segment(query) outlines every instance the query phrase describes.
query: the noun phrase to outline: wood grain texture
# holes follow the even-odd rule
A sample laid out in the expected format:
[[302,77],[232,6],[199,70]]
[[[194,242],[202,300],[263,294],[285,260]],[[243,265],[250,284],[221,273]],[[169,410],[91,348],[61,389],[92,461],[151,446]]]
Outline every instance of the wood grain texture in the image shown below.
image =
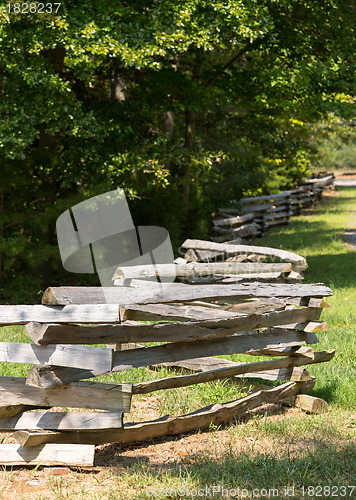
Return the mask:
[[133,394],[144,394],[158,390],[182,387],[197,384],[244,374],[246,378],[253,372],[259,372],[271,370],[278,370],[283,368],[298,367],[305,365],[330,361],[333,358],[335,351],[325,351],[323,352],[316,352],[313,359],[309,359],[293,356],[287,358],[264,361],[252,363],[233,363],[229,366],[225,368],[219,368],[206,371],[196,374],[187,375],[172,377],[168,377],[151,381],[139,383],[133,385]]
[[[122,306],[134,304],[177,302],[206,299],[228,299],[232,297],[248,298],[263,297],[321,297],[333,295],[329,288],[319,284],[314,285],[308,284],[267,284],[251,283],[212,285],[190,285],[178,283],[161,283],[157,286],[125,287],[58,287],[48,288],[45,292],[42,299],[43,304],[53,305],[86,304],[102,304],[106,301],[110,304],[118,304]],[[89,323],[90,321],[80,321],[67,318],[66,322],[82,322]],[[55,322],[55,320],[47,319],[41,322]],[[105,315],[101,315],[101,321],[110,322],[105,320]],[[37,320],[33,317],[24,322]],[[15,306],[0,306],[10,308]]]
[[[152,317],[158,318],[168,317],[173,318],[169,314],[175,315],[179,314],[200,315],[204,318],[210,318],[204,320],[150,324],[145,324],[126,321],[116,325],[104,325],[96,326],[45,324],[31,323],[26,326],[27,333],[36,344],[77,343],[95,343],[148,342],[197,340],[202,338],[209,339],[228,336],[238,331],[251,330],[258,328],[286,325],[294,329],[313,331],[320,324],[311,322],[318,320],[322,311],[322,308],[304,308],[289,310],[275,311],[259,314],[247,314],[243,315],[236,313],[213,308],[194,306],[175,306],[163,305],[161,306],[148,306],[140,309],[146,314],[154,310]],[[131,310],[141,311],[137,306]],[[83,368],[91,369],[88,359],[88,366]],[[62,363],[53,362],[54,366]],[[94,368],[99,372],[102,368]],[[81,361],[85,364],[85,358]]]
[[[300,283],[305,278],[301,275],[292,275],[290,278],[289,274],[282,273],[276,272],[278,273],[267,273],[251,274],[229,275],[219,277],[218,275],[212,278],[200,278],[200,280],[204,280],[208,279],[210,283],[220,283],[224,284],[243,283],[253,282],[257,281],[261,283],[271,284],[276,283],[287,284],[292,283],[290,284]],[[193,278],[184,280],[184,282],[189,283],[195,283],[196,279]]]
[[217,218],[213,220],[213,225],[216,226],[220,226],[224,227],[229,226],[233,227],[233,226],[237,225],[253,220],[254,216],[253,214],[247,214],[245,215],[232,217],[224,218]]
[[48,406],[39,406],[33,405],[17,404],[1,403],[0,406],[0,418],[10,418],[23,412],[31,410],[40,409],[45,409],[50,407]]
[[79,380],[93,378],[98,376],[107,374],[109,372],[103,371],[93,371],[81,369],[46,365],[34,365],[29,372],[26,379],[26,385],[36,388],[45,389],[49,389],[58,386],[68,385],[72,382],[76,382]]
[[225,229],[215,225],[214,230],[219,234],[226,235],[232,238],[238,237],[243,238],[259,234],[260,226],[254,222],[237,227]]
[[49,436],[52,438],[51,443],[55,442],[53,438],[56,436],[57,438],[57,442],[61,442],[60,440],[61,432],[52,431],[44,430],[22,430],[16,431],[11,436],[18,442],[20,446],[25,447],[23,446],[28,446],[32,447],[41,445],[48,441]]
[[119,322],[119,316],[118,305],[106,305],[104,301],[99,304],[71,305],[60,307],[56,307],[45,305],[0,305],[0,326],[21,324],[25,324],[32,321],[45,322],[74,323],[100,323],[104,321],[108,323],[112,323]]
[[12,430],[37,430],[41,429],[46,430],[63,430],[67,431],[88,430],[99,430],[109,428],[122,428],[123,424],[122,420],[123,416],[123,412],[62,412],[38,411],[34,412],[26,412],[20,415],[10,418],[0,418],[0,432],[8,432]]
[[122,430],[66,432],[42,434],[41,438],[43,443],[55,442],[90,443],[98,445],[111,442],[126,443],[138,442],[168,435],[174,435],[208,427],[212,424],[218,425],[246,412],[267,403],[283,402],[286,400],[295,399],[295,394],[309,392],[315,384],[315,377],[305,382],[289,382],[275,388],[263,389],[237,400],[227,403],[210,405],[195,412],[177,417],[165,416],[151,422],[126,423]]
[[202,240],[196,240],[188,239],[180,246],[185,249],[211,250],[222,251],[228,254],[233,254],[246,253],[246,251],[257,254],[262,255],[277,257],[288,262],[300,265],[301,270],[307,268],[306,260],[302,257],[291,252],[268,247],[264,247],[248,245],[249,246],[240,245],[222,244],[218,244]]
[[94,382],[80,382],[64,386],[62,385],[48,389],[43,389],[26,385],[26,379],[19,377],[0,377],[0,403],[21,404],[36,405],[34,406],[67,407],[95,409],[114,410],[126,412],[130,412],[131,396],[131,392],[132,388],[131,384],[110,384]]
[[274,200],[289,199],[291,195],[290,191],[286,191],[282,193],[281,193],[262,196],[256,197],[250,197],[242,198],[240,201],[241,204],[244,205],[257,202],[270,200]]
[[195,305],[195,300],[189,304],[184,305],[178,304],[158,304],[132,305],[122,308],[122,313],[121,317],[123,321],[129,320],[154,321],[168,320],[173,321],[196,320],[202,320],[215,319],[218,317],[222,319],[235,317],[239,314],[232,311],[224,311],[222,308],[218,310],[210,310],[205,307]]
[[210,262],[221,261],[223,260],[225,255],[224,252],[214,251],[208,251],[204,250],[200,251],[191,249],[188,249],[184,256],[184,259],[189,262]]
[[243,243],[247,241],[243,239],[244,238],[237,237],[232,240],[231,238],[234,236],[226,235],[220,235],[218,236],[214,236],[210,238],[212,241],[213,242],[221,243],[225,242],[229,244],[245,244]]
[[303,410],[311,413],[322,414],[328,412],[328,405],[323,399],[305,394],[301,395],[298,395],[295,402],[295,406]]
[[57,345],[40,346],[24,343],[12,343],[0,342],[0,361],[4,362],[38,364],[46,364],[76,368],[82,368],[100,371],[106,371],[111,369],[113,362],[113,349],[84,346],[68,345],[55,344]]
[[163,264],[151,265],[129,266],[119,266],[116,270],[113,276],[112,280],[121,279],[139,279],[151,277],[178,277],[189,278],[197,276],[201,277],[215,275],[238,275],[272,273],[277,273],[289,272],[293,270],[293,264],[289,263],[250,263],[228,262],[221,262],[203,263],[191,262],[183,264]]
[[274,329],[264,330],[263,334],[253,331],[231,335],[227,338],[208,340],[198,340],[194,342],[174,342],[158,346],[136,349],[115,353],[114,364],[112,370],[114,372],[122,371],[126,369],[142,366],[148,366],[168,361],[174,361],[193,358],[201,356],[206,356],[239,353],[248,353],[252,351],[283,345],[285,347],[316,343],[318,340],[314,333],[299,332],[294,330]]
[[[162,366],[181,368],[195,372],[199,372],[207,370],[229,367],[237,364],[229,360],[221,358],[209,357],[200,357],[186,360],[156,364],[151,368],[158,368]],[[299,347],[295,347],[286,349],[282,347],[266,350],[271,356],[277,356],[283,353],[287,356],[296,356],[310,359],[314,359],[314,350],[309,346],[305,346]],[[259,351],[254,351],[250,354],[257,355],[264,355],[264,350]],[[272,376],[271,380],[276,380],[280,378]],[[266,378],[264,375],[260,378]]]
[[[172,362],[195,358],[202,356],[209,356],[238,353],[259,354],[269,354],[269,349],[277,347],[284,348],[279,352],[272,349],[274,355],[288,356],[290,353],[289,348],[318,342],[316,334],[283,329],[269,329],[264,331],[262,336],[261,332],[251,331],[232,335],[226,338],[210,340],[197,340],[193,342],[174,342],[158,346],[130,350],[115,353],[114,362],[112,372],[118,372],[143,366],[148,366],[168,362]],[[53,387],[59,384],[65,384],[103,374],[90,372],[86,370],[44,366],[45,367],[33,367],[27,379],[27,383],[37,387]]]
[[[195,412],[177,417],[166,416],[156,420],[148,422],[136,423],[125,423],[124,429],[115,431],[82,432],[72,433],[61,433],[60,439],[73,442],[100,444],[112,442],[125,443],[137,442],[164,436],[169,435],[175,435],[191,431],[208,427],[212,424],[219,425],[263,404],[281,402],[302,392],[309,392],[313,387],[315,383],[315,377],[310,380],[305,382],[289,382],[280,386],[266,390],[261,390],[240,399],[231,402],[219,404],[212,404]],[[58,439],[58,436],[42,436],[48,442]]]
[[52,465],[83,466],[92,466],[94,462],[94,453],[95,449],[94,445],[62,444],[48,444],[35,447],[22,447],[17,444],[0,444],[0,464],[5,465]]

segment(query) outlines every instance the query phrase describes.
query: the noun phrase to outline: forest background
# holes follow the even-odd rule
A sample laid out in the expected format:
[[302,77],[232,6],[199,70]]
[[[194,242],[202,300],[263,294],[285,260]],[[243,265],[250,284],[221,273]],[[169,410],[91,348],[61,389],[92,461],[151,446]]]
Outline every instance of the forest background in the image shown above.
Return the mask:
[[219,206],[246,196],[274,193],[294,186],[316,170],[354,167],[356,163],[355,68],[355,34],[356,6],[354,1],[322,0],[315,2],[284,0],[242,0],[220,1],[192,0],[142,0],[122,2],[111,0],[67,0],[53,6],[52,12],[37,13],[39,2],[30,3],[26,14],[21,11],[21,5],[13,1],[0,5],[0,303],[38,303],[38,293],[49,285],[96,284],[95,276],[66,274],[61,264],[55,231],[56,218],[64,211],[82,200],[118,187],[125,188],[135,225],[159,225],[169,230],[174,250],[188,237],[205,238],[209,235],[211,212]]

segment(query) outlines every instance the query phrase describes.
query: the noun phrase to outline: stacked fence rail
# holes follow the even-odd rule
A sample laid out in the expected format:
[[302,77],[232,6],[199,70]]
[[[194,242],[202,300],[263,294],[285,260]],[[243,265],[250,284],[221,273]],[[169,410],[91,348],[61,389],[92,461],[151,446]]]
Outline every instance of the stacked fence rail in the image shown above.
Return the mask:
[[[0,431],[11,432],[18,444],[0,444],[0,463],[5,465],[32,464],[52,465],[59,464],[82,466],[93,465],[95,445],[113,442],[127,443],[184,432],[219,424],[267,403],[287,403],[322,408],[325,403],[317,398],[303,397],[314,386],[315,380],[306,369],[308,365],[330,361],[335,351],[318,351],[313,349],[328,327],[320,318],[331,290],[322,284],[304,284],[302,280],[307,264],[304,258],[291,252],[264,247],[218,243],[196,240],[187,240],[181,245],[186,254],[176,262],[151,269],[148,265],[143,278],[141,266],[118,267],[112,278],[114,286],[106,288],[94,287],[53,287],[46,290],[41,305],[23,306],[0,306],[0,325],[23,324],[32,343],[0,343],[0,361],[11,363],[29,363],[33,365],[26,377],[0,377]],[[126,422],[126,415],[130,412],[132,396],[227,379],[240,387],[247,387],[247,395],[228,402],[212,401],[210,405],[194,412],[177,416],[167,416],[148,422]],[[143,367],[157,368],[166,366],[179,370],[171,376],[135,383],[112,384],[90,380],[96,377]],[[247,354],[249,361],[239,362],[215,356],[228,356],[232,354]],[[180,282],[158,283],[156,277],[175,277]],[[282,385],[264,385],[262,381],[283,381]],[[255,361],[256,356],[264,356],[263,361]],[[153,342],[161,343],[155,346],[147,345]],[[94,347],[100,343],[107,347]]]
[[332,189],[334,181],[334,175],[330,174],[306,180],[302,185],[295,189],[281,193],[257,197],[244,198],[239,201],[239,206],[224,208],[219,208],[213,215],[213,227],[214,235],[211,239],[216,242],[223,242],[230,241],[233,243],[240,243],[249,239],[261,236],[271,227],[277,225],[288,224],[292,216],[299,215],[303,209],[311,206],[322,197],[322,193],[326,190]]

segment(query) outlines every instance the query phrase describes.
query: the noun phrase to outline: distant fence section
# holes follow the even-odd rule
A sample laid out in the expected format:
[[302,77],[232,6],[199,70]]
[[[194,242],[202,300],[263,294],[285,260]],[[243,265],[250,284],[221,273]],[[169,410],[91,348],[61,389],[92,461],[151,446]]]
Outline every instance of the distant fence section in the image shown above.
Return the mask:
[[230,241],[234,243],[241,243],[245,240],[261,236],[272,226],[285,224],[289,223],[291,217],[300,214],[304,208],[312,206],[316,201],[320,200],[324,191],[332,189],[334,184],[334,174],[330,174],[308,179],[301,185],[295,189],[281,193],[265,196],[245,198],[239,201],[240,206],[225,208],[220,208],[213,215],[213,228],[214,234],[211,240],[217,242],[225,242]]
[[[12,434],[17,443],[0,443],[0,465],[54,465],[93,466],[95,445],[112,442],[129,443],[185,432],[220,424],[268,403],[296,405],[309,411],[326,412],[327,406],[323,400],[307,395],[315,383],[315,378],[307,371],[306,366],[330,361],[334,355],[334,350],[315,351],[313,347],[328,328],[320,316],[332,291],[322,284],[305,284],[301,281],[308,262],[301,256],[279,249],[196,240],[187,240],[181,245],[185,255],[169,265],[157,266],[155,272],[147,265],[146,281],[138,279],[142,274],[142,266],[118,267],[112,277],[114,286],[104,289],[100,287],[55,287],[47,289],[43,296],[41,305],[0,306],[0,325],[23,324],[32,343],[0,342],[0,361],[10,363],[29,363],[33,365],[26,377],[0,377],[0,431]],[[127,422],[123,419],[131,410],[131,397],[220,380],[236,385],[237,399],[226,402],[212,400],[211,404],[194,412],[176,416],[167,416],[144,422]],[[139,380],[135,383],[111,383],[89,379],[143,367],[157,370],[163,366],[172,368],[171,376]],[[162,279],[173,274],[181,282],[161,283],[150,280],[158,276]],[[232,354],[248,355],[241,361],[234,361],[227,357]],[[284,202],[287,198],[279,195],[274,200]],[[256,362],[256,356],[263,356],[264,360]]]

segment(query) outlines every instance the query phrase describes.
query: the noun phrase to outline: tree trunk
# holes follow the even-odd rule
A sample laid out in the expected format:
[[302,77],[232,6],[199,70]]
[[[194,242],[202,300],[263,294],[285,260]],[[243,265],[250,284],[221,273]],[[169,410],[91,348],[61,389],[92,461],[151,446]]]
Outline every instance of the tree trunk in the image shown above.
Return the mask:
[[[192,149],[195,140],[196,118],[196,112],[186,107],[185,114],[185,146],[188,150]],[[190,183],[191,181],[191,165],[190,158],[188,157],[183,167],[182,178],[183,182],[182,191],[182,207],[183,213],[187,213],[189,206]],[[192,80],[198,80],[200,76],[201,68],[201,63],[199,62],[194,65],[192,73]]]
[[166,135],[168,135],[168,140],[171,141],[172,139],[174,127],[174,114],[172,111],[168,111],[164,113],[163,130]]
[[125,88],[124,81],[119,76],[118,72],[116,68],[114,68],[112,72],[112,75],[110,81],[110,100],[119,100],[117,101],[122,102],[126,99],[125,92]]
[[[64,60],[66,53],[65,49],[62,47],[55,47],[57,48],[45,50],[42,54],[47,60],[53,68],[54,71],[62,78],[64,66]],[[56,146],[57,134],[52,135],[46,133],[46,127],[43,123],[40,128],[39,147],[40,150],[45,149],[50,153],[49,157],[55,157],[56,150]]]
[[192,111],[187,109],[185,112],[186,131],[185,132],[185,146],[187,149],[191,149],[194,143],[195,137],[195,131],[196,117],[195,112]]
[[65,48],[61,47],[56,47],[56,48],[43,51],[42,55],[45,57],[52,66],[55,72],[61,77],[63,73],[64,65],[64,60],[66,53]]
[[[191,179],[191,165],[188,157],[183,166],[182,178],[183,182],[182,189],[182,208],[184,213],[188,212],[189,206],[190,183]],[[196,114],[193,111],[186,109],[185,114],[186,131],[185,132],[185,146],[188,150],[191,149],[194,143],[195,137]]]

